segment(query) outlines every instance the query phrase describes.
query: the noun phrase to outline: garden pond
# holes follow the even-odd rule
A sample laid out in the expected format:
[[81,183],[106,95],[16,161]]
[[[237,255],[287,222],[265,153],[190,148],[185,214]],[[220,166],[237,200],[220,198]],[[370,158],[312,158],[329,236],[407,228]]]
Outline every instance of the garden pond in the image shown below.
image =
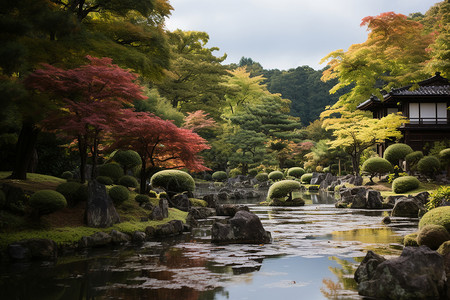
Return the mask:
[[392,223],[385,225],[380,221],[390,213],[385,210],[364,210],[338,209],[334,207],[335,200],[331,194],[305,194],[306,205],[301,207],[266,207],[258,204],[261,199],[246,201],[251,211],[259,216],[265,229],[271,232],[273,240],[272,244],[258,245],[217,245],[209,243],[212,220],[200,220],[200,226],[191,232],[175,238],[149,242],[137,247],[121,247],[109,249],[95,249],[75,255],[60,257],[57,262],[34,262],[3,265],[0,270],[0,299],[7,299],[217,299],[329,299],[362,299],[357,292],[353,274],[356,268],[369,249],[388,257],[400,255],[402,236],[412,232],[417,228],[417,219],[392,218]]

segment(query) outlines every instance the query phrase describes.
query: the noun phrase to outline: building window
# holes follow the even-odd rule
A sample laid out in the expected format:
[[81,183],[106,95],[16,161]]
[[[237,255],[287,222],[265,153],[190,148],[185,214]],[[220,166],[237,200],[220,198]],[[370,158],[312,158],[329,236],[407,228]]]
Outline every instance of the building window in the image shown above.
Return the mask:
[[447,103],[409,103],[409,114],[410,124],[447,124]]

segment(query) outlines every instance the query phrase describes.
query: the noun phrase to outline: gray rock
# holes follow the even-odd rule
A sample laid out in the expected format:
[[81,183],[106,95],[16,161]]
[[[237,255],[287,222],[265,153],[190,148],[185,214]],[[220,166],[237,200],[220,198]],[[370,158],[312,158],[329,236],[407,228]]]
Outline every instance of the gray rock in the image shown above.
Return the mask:
[[390,224],[391,222],[391,218],[388,216],[387,216],[383,218],[382,221],[383,224]]
[[362,209],[367,208],[367,200],[365,196],[360,194],[355,194],[352,198],[350,205],[350,208],[357,209]]
[[145,232],[138,231],[134,231],[132,235],[132,239],[133,243],[140,244],[144,243],[147,237]]
[[216,210],[212,208],[206,207],[192,207],[189,212],[191,215],[192,213],[192,217],[196,219],[205,219],[216,214]]
[[130,237],[126,234],[115,230],[112,230],[110,234],[111,238],[111,243],[116,244],[125,244],[129,242],[130,241]]
[[112,239],[110,235],[104,232],[97,232],[90,236],[83,236],[78,243],[80,248],[96,247],[100,247],[108,245],[111,243]]
[[271,237],[270,232],[265,231],[259,218],[253,213],[241,210],[236,212],[235,216],[229,220],[228,224],[223,224],[219,222],[215,222],[212,227],[212,237],[211,239],[213,243],[229,244],[232,243],[247,243],[252,244],[271,243]]
[[147,226],[145,230],[145,235],[146,233],[147,238],[151,238],[155,236],[156,232],[156,228],[152,226]]
[[400,257],[384,261],[377,265],[374,272],[370,272],[368,277],[358,276],[359,285],[358,290],[360,295],[381,299],[446,299],[446,277],[443,257],[436,252],[424,246],[418,247],[405,247]]
[[178,235],[182,233],[183,231],[183,222],[179,220],[173,220],[169,222],[161,225],[156,226],[155,235],[167,237],[168,236]]
[[188,195],[184,193],[180,194],[178,194],[172,197],[170,201],[170,204],[171,206],[183,211],[188,212],[191,206]]
[[85,215],[85,219],[87,226],[94,227],[100,227],[102,228],[109,227],[116,223],[120,223],[120,218],[111,200],[107,194],[106,190],[105,185],[99,183],[95,180],[89,182],[88,187],[88,198],[86,206]]
[[313,172],[313,174],[310,183],[312,185],[320,185],[323,180],[325,179],[326,175],[327,174],[323,173]]
[[214,208],[216,205],[217,199],[216,201],[217,197],[215,194],[208,194],[203,196],[203,200],[205,200],[208,204],[207,206],[211,208]]
[[15,260],[52,260],[56,260],[58,252],[57,245],[54,241],[47,239],[27,239],[8,245],[7,250],[9,257]]
[[168,201],[167,199],[160,199],[159,202],[159,207],[161,210],[162,215],[163,219],[166,218],[168,218],[168,210],[169,206]]
[[217,198],[218,202],[228,202],[230,198],[230,197],[229,193],[225,192],[220,192],[217,194]]
[[404,197],[397,200],[391,213],[391,216],[396,217],[403,217],[418,218],[419,212],[420,211],[425,209],[419,202],[412,198],[408,198]]
[[216,215],[219,216],[226,216],[233,217],[236,213],[237,212],[241,210],[249,211],[249,209],[248,207],[244,205],[230,204],[224,204],[222,205],[218,205],[216,208]]
[[426,205],[428,201],[428,198],[430,194],[427,191],[419,193],[415,196],[414,197],[417,201],[423,205]]
[[326,189],[332,185],[332,183],[336,181],[336,176],[334,176],[330,173],[326,173],[325,177],[321,183],[320,184],[320,189]]
[[163,220],[164,218],[163,213],[160,207],[159,206],[155,206],[149,216],[150,219],[153,220]]
[[370,250],[369,250],[361,263],[358,267],[355,273],[354,278],[357,283],[358,283],[369,280],[373,277],[375,270],[378,266],[380,264],[386,260],[385,258],[377,254]]
[[383,199],[380,192],[378,191],[371,190],[367,190],[366,196],[367,200],[367,208],[372,209],[381,209],[383,206],[382,201],[383,203]]
[[25,212],[25,208],[24,204],[26,197],[25,199],[25,194],[22,188],[18,187],[8,184],[3,184],[2,189],[5,194],[5,208],[17,214],[23,215]]

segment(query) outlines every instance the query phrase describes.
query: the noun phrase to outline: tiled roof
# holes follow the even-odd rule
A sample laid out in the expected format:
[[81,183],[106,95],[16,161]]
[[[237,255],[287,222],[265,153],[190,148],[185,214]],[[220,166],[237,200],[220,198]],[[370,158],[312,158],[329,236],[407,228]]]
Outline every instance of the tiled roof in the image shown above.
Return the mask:
[[431,96],[450,95],[450,85],[441,85],[437,86],[418,86],[420,87],[414,90],[409,90],[410,87],[405,87],[391,90],[391,92],[386,95],[385,98],[389,96],[398,96],[396,95],[405,96]]

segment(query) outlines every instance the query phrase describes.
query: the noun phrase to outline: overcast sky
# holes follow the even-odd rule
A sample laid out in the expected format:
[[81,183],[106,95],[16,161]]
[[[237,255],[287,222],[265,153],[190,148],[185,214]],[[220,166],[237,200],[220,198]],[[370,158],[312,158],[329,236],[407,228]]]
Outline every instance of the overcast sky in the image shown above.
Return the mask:
[[285,70],[299,66],[308,65],[316,69],[322,69],[325,65],[319,65],[320,60],[330,52],[339,49],[347,50],[350,45],[363,42],[368,38],[366,28],[360,27],[361,19],[367,16],[375,16],[381,13],[392,11],[406,15],[416,12],[425,13],[431,6],[442,1],[434,0],[270,0],[169,0],[174,9],[172,15],[166,23],[169,30],[181,29],[186,30],[205,31],[211,36],[207,47],[220,47],[217,56],[227,53],[228,57],[225,63],[238,63],[241,57],[249,57],[258,62],[266,69],[276,69]]

